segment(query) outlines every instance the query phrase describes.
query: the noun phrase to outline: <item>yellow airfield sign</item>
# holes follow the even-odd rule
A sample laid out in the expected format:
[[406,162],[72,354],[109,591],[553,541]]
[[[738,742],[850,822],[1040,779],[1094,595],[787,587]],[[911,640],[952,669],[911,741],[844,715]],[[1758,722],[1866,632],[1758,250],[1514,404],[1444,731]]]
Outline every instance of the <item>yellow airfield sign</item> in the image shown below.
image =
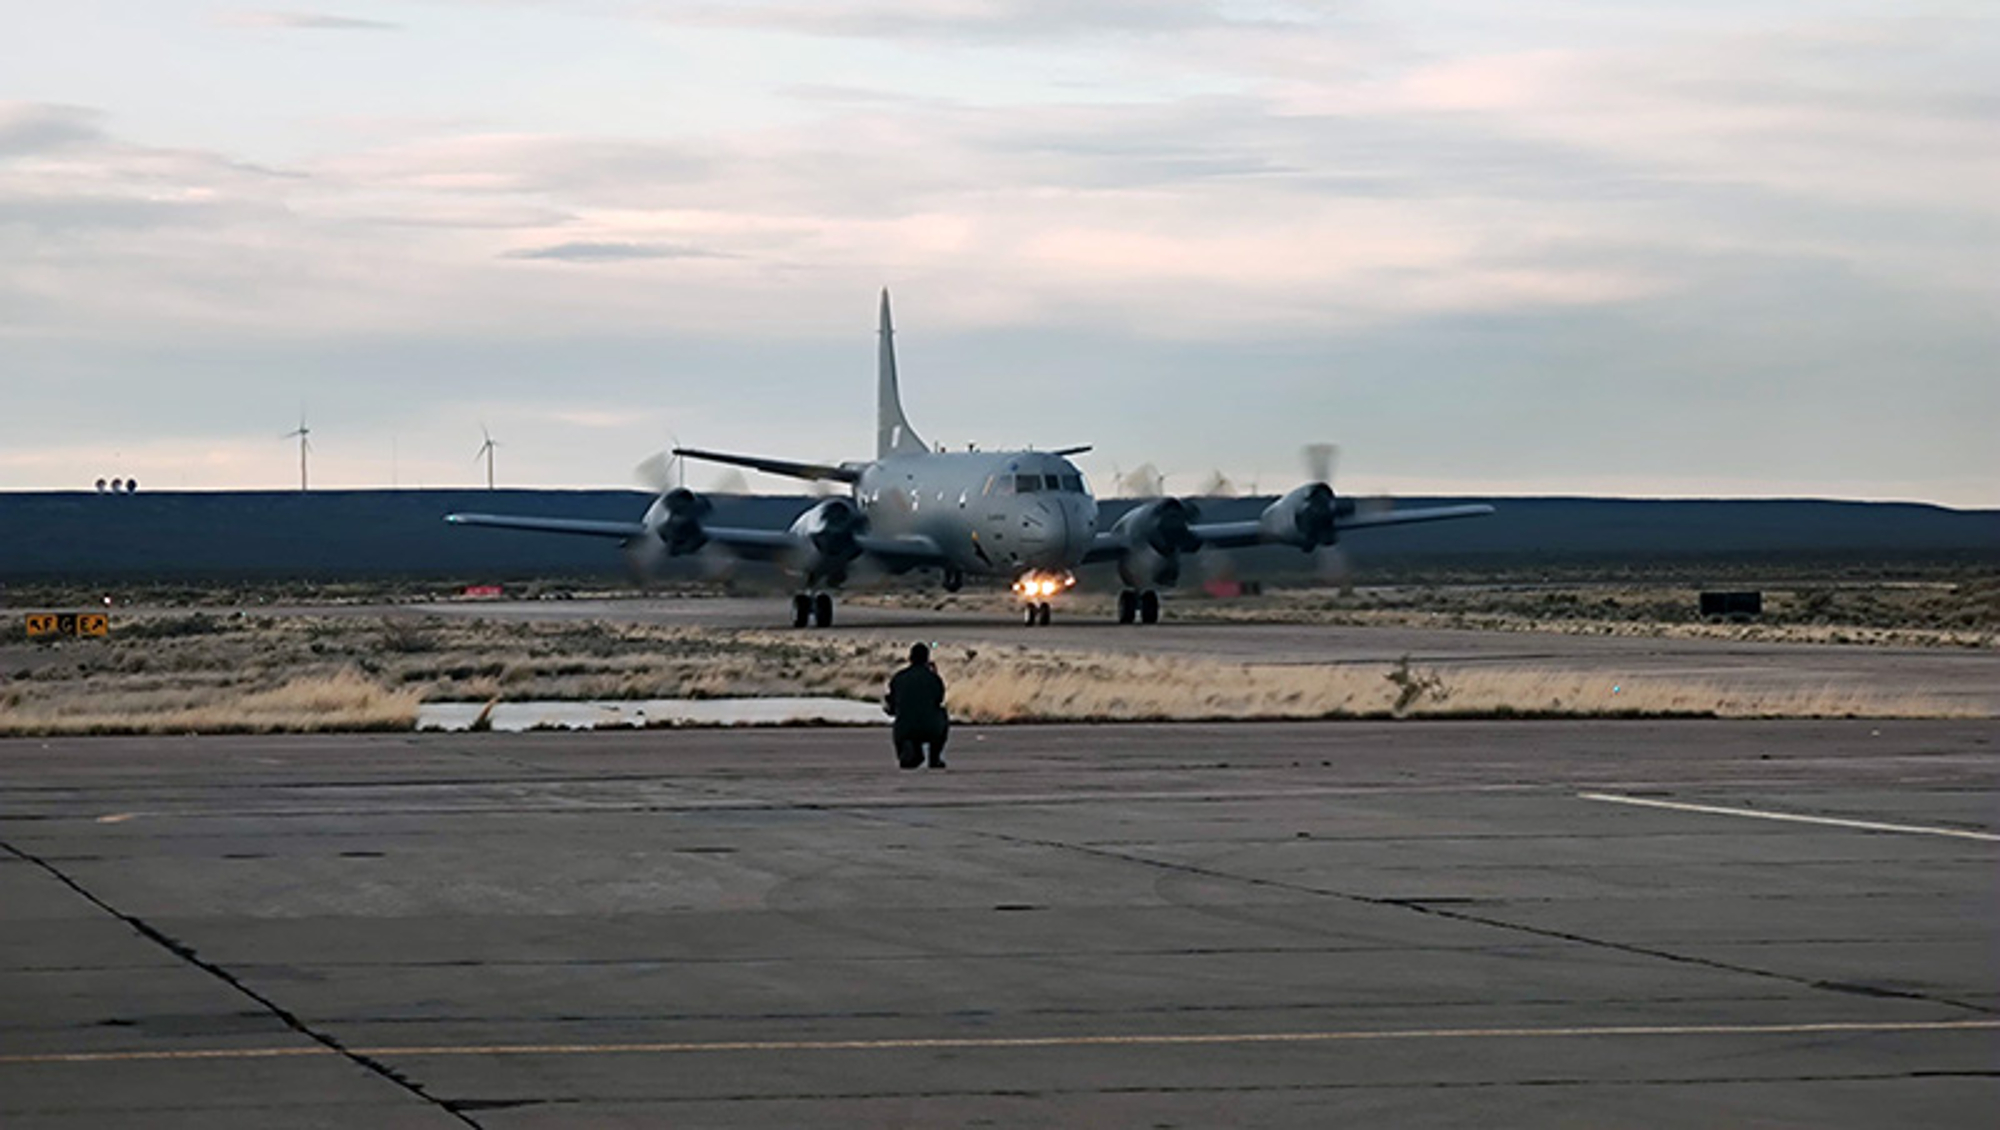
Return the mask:
[[108,614],[100,613],[28,613],[25,618],[26,634],[31,638],[61,635],[84,637],[103,637],[109,634]]

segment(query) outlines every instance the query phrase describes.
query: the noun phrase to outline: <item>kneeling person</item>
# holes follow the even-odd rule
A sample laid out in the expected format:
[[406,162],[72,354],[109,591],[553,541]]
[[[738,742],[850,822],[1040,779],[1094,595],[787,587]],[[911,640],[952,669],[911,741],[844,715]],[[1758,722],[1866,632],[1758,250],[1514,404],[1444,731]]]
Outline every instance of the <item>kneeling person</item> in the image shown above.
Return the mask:
[[932,768],[945,768],[941,753],[948,738],[949,720],[944,704],[945,684],[930,661],[930,648],[920,641],[912,645],[909,654],[909,665],[892,675],[885,700],[885,710],[894,717],[893,736],[899,764],[904,769],[914,769],[925,764],[924,747],[929,746],[928,766]]

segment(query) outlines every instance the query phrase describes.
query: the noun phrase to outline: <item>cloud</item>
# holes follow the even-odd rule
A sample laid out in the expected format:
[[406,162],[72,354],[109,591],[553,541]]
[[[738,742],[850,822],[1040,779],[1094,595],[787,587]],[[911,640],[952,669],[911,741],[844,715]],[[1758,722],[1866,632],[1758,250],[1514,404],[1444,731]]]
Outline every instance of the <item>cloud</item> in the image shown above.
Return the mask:
[[[571,87],[572,44],[538,36],[501,63],[455,55],[451,81],[380,87],[392,108],[356,103],[336,127],[261,107],[253,130],[223,114],[0,104],[0,367],[47,393],[40,416],[141,373],[160,391],[136,415],[295,412],[300,381],[336,389],[379,433],[492,396],[544,400],[507,427],[517,460],[537,432],[603,426],[601,449],[659,446],[646,428],[551,414],[695,392],[673,422],[706,413],[705,442],[764,443],[834,458],[868,427],[865,398],[812,392],[830,362],[866,387],[875,289],[895,287],[914,408],[934,438],[1039,443],[1055,397],[1128,465],[1188,450],[1241,478],[1281,426],[1379,445],[1368,463],[1387,475],[1663,477],[1693,458],[1748,481],[1769,465],[1834,482],[1861,449],[1886,478],[1968,481],[1992,466],[1969,422],[1993,419],[1997,151],[1978,32],[1893,21],[1834,28],[1780,12],[1758,20],[1547,9],[1487,24],[1370,10],[1279,30],[1229,18],[1272,6],[908,2],[827,8],[798,4],[700,9],[715,27],[644,28],[674,51],[774,60],[769,70],[726,79],[638,60]],[[671,19],[683,8],[620,0],[579,21],[557,4],[527,13],[535,31],[602,37],[605,13]],[[1202,410],[1133,417],[1130,398],[1144,391]],[[23,408],[0,442],[41,443]],[[812,40],[874,27],[878,45]]]
[[17,101],[0,101],[0,158],[37,153],[72,145],[100,140],[104,135],[97,124],[101,116],[98,112],[84,107]]
[[173,224],[200,224],[213,219],[214,207],[203,202],[109,198],[102,197],[17,195],[0,192],[0,227],[18,226],[45,234],[103,229],[140,230]]
[[709,163],[716,147],[689,141],[519,133],[473,133],[439,137],[332,156],[319,166],[320,173],[343,182],[366,185],[370,191],[472,198],[483,195],[515,195],[578,200],[599,204],[616,201],[655,206],[690,184],[716,177]]
[[655,14],[669,22],[745,28],[808,35],[874,39],[938,39],[968,41],[1044,41],[1089,36],[1169,35],[1206,27],[1289,24],[1272,5],[1256,17],[1231,15],[1231,5],[1204,0],[868,0],[846,4],[799,3],[794,0],[754,0],[750,2],[655,6]]
[[393,22],[317,13],[262,11],[231,14],[222,18],[224,23],[235,27],[270,29],[361,31],[402,31],[404,26]]
[[616,242],[573,241],[548,246],[510,250],[502,254],[503,258],[530,260],[549,260],[585,263],[640,260],[726,258],[724,254],[686,246]]

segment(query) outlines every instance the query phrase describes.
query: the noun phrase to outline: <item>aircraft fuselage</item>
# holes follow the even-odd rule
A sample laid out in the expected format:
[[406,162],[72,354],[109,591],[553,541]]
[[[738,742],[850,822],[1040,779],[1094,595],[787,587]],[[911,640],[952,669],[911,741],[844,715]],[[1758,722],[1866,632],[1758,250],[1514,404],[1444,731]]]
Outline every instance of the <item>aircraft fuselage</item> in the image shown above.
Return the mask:
[[1098,506],[1078,468],[1065,457],[1034,451],[897,454],[864,465],[853,494],[874,533],[890,536],[920,535],[935,543],[954,567],[967,575],[1015,576],[1028,572],[1063,573],[1079,566],[1097,530]]

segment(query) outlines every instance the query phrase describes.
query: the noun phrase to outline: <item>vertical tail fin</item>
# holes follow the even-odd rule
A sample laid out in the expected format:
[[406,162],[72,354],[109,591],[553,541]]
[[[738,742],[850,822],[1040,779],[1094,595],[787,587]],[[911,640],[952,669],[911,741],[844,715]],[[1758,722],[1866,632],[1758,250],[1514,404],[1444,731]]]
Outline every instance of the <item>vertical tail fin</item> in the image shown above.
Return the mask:
[[878,362],[878,418],[877,459],[894,454],[923,453],[929,447],[914,432],[904,414],[900,401],[888,291],[884,288],[881,299]]

